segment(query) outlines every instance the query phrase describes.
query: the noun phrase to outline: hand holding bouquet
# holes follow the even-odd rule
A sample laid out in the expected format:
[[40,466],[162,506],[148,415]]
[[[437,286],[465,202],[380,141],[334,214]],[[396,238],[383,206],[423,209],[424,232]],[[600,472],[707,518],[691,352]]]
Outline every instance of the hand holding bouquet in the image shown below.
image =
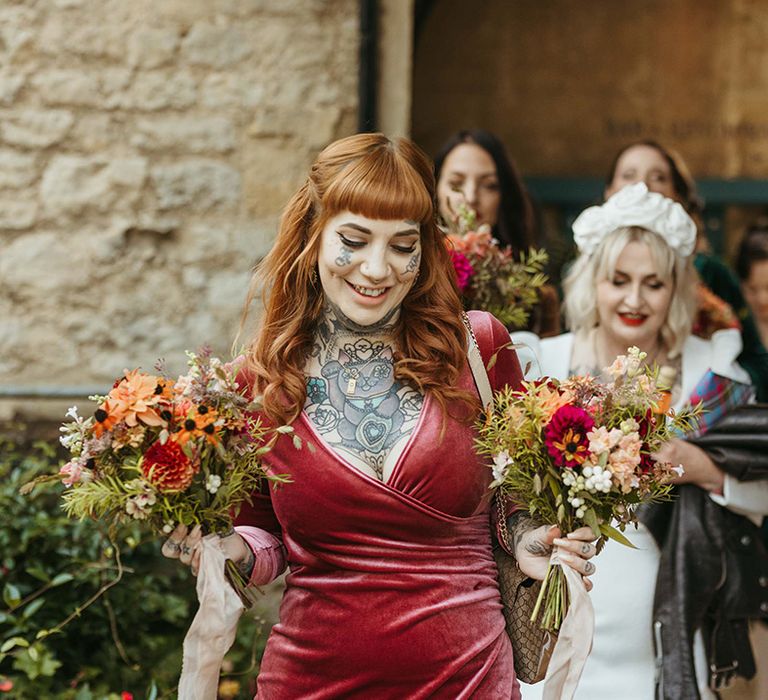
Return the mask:
[[[591,376],[577,376],[561,382],[550,378],[524,383],[521,390],[506,389],[496,394],[493,406],[479,432],[478,451],[493,458],[493,489],[544,524],[556,525],[565,533],[589,525],[598,541],[598,552],[608,538],[632,546],[622,532],[629,523],[636,522],[635,509],[639,504],[667,499],[679,468],[653,459],[652,455],[678,431],[688,430],[694,413],[658,414],[660,395],[656,387],[654,372],[644,364],[645,354],[631,347],[627,356],[619,356],[607,371],[613,380],[605,385]],[[535,620],[541,612],[541,627],[557,632],[568,609],[568,591],[561,565],[550,563],[533,615]]]
[[[245,395],[246,388],[237,382],[242,362],[222,363],[205,348],[197,354],[188,352],[190,372],[173,380],[160,367],[157,376],[134,370],[125,372],[107,395],[90,397],[99,405],[91,418],[79,417],[76,407],[67,411],[71,421],[62,425],[60,442],[71,452],[71,458],[57,474],[36,481],[59,479],[68,487],[63,496],[64,510],[73,517],[108,520],[113,524],[128,520],[145,521],[155,532],[169,534],[177,524],[200,525],[207,533],[226,533],[231,531],[234,514],[245,499],[260,486],[263,479],[285,482],[286,478],[266,475],[260,460],[280,433],[292,433],[288,425],[269,431],[253,416],[258,407]],[[235,566],[228,562],[228,576],[240,595],[244,595],[245,583]]]
[[527,255],[521,251],[518,261],[514,258],[511,249],[501,247],[492,236],[488,225],[475,226],[476,216],[472,209],[462,203],[456,213],[453,229],[447,235],[446,240],[452,259],[457,282],[465,309],[485,310],[491,313],[510,329],[524,329],[531,311],[539,301],[538,291],[548,281],[543,269],[549,259],[545,250],[531,250]]

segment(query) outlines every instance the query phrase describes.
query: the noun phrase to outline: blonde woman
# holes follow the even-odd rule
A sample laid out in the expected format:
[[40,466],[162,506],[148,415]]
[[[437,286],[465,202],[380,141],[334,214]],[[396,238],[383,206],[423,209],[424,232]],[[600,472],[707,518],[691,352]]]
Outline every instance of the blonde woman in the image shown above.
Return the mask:
[[[627,532],[636,550],[610,542],[601,556],[592,594],[596,618],[594,645],[575,697],[581,700],[694,700],[715,698],[715,692],[736,674],[749,675],[755,671],[747,633],[747,619],[760,617],[759,577],[768,563],[755,525],[768,510],[768,490],[765,480],[747,484],[727,474],[727,463],[716,463],[703,450],[683,439],[675,439],[657,456],[685,468],[678,482],[676,501],[642,508],[639,528]],[[692,262],[697,227],[679,204],[639,183],[620,190],[602,206],[586,209],[574,223],[574,238],[581,254],[565,279],[565,311],[570,333],[542,340],[529,333],[513,333],[523,367],[530,361],[532,377],[541,374],[562,378],[587,373],[597,376],[631,345],[646,353],[646,362],[673,369],[672,402],[677,408],[692,398],[733,405],[750,398],[749,375],[735,362],[742,347],[738,330],[717,331],[709,341],[691,335],[696,277]],[[523,700],[536,699],[541,693],[536,686],[523,688]],[[733,548],[732,540],[746,544]]]

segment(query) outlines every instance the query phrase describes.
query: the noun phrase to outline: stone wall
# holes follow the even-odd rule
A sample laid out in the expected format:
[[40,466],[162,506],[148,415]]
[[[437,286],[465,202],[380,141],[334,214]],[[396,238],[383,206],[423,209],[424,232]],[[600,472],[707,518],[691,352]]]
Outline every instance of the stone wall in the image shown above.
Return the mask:
[[208,342],[219,352],[227,353],[235,332],[252,265],[269,247],[281,208],[301,180],[316,152],[330,140],[353,132],[356,123],[358,26],[357,3],[353,0],[5,0],[0,5],[0,387],[103,386],[126,367],[149,367],[162,355],[176,369],[184,368],[183,350]]

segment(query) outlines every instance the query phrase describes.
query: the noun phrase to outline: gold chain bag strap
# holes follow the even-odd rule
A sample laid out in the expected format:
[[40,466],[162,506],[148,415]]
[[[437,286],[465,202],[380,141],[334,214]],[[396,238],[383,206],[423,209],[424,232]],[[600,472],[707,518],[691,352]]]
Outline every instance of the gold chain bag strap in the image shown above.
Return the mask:
[[[494,501],[497,510],[498,528],[492,528],[493,554],[498,568],[499,584],[507,633],[512,643],[516,676],[521,681],[531,685],[544,679],[557,636],[541,628],[538,624],[530,620],[541,585],[541,581],[534,581],[520,570],[515,559],[507,551],[514,551],[507,525],[506,513],[501,500],[497,497]],[[484,408],[488,408],[493,400],[492,390],[475,335],[467,316],[463,314],[463,320],[468,332],[468,361]],[[504,548],[499,543],[499,537],[504,541]]]

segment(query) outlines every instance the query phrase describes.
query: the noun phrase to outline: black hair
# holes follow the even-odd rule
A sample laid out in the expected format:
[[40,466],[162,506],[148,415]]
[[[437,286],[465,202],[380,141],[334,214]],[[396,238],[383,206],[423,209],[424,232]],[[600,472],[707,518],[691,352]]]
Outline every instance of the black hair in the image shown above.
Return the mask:
[[445,159],[452,150],[462,144],[474,144],[486,151],[494,161],[501,196],[497,221],[492,233],[503,245],[508,245],[515,251],[526,251],[536,243],[536,233],[533,207],[524,184],[515,165],[507,155],[502,142],[490,132],[480,129],[470,129],[456,132],[445,142],[434,158],[435,177],[438,182]]
[[757,262],[768,260],[768,219],[761,219],[747,229],[742,240],[738,250],[735,267],[739,278],[743,281],[747,280],[750,276],[752,265]]

